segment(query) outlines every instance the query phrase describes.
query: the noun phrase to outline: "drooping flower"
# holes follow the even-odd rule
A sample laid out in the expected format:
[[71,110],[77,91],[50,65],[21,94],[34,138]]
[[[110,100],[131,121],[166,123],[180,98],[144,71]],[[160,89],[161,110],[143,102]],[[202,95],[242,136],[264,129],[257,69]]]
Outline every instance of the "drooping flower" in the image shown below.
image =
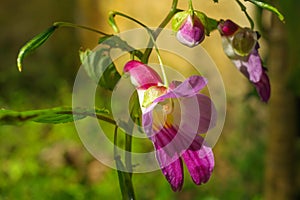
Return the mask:
[[242,28],[230,20],[222,21],[218,24],[218,29],[222,37],[222,43],[225,54],[229,57],[234,64],[249,80],[255,87],[260,97],[263,102],[268,102],[270,95],[270,86],[269,79],[266,73],[266,69],[263,67],[261,58],[258,52],[259,46],[258,41],[259,37],[258,33],[248,28]]
[[152,142],[156,151],[156,157],[163,173],[174,191],[178,191],[182,188],[183,182],[183,160],[195,184],[199,185],[208,181],[214,168],[214,158],[212,150],[204,141],[203,137],[198,134],[208,132],[208,129],[214,126],[216,121],[216,111],[213,103],[209,97],[198,93],[207,84],[207,80],[200,76],[191,76],[183,82],[173,81],[169,87],[164,86],[157,73],[150,67],[138,61],[129,61],[124,68],[124,72],[129,73],[133,82],[137,89],[142,112],[142,122],[144,130],[148,137]]

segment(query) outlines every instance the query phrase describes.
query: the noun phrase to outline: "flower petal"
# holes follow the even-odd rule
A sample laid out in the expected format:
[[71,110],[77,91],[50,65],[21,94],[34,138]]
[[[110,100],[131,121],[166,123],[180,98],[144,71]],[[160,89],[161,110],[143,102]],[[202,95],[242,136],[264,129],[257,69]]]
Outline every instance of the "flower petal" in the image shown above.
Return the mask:
[[243,58],[239,59],[233,60],[232,61],[239,70],[253,83],[256,83],[260,81],[262,74],[263,69],[262,66],[261,59],[259,55],[257,50],[255,49],[249,56],[246,60],[242,59]]
[[153,115],[153,110],[157,103],[154,103],[152,104],[143,111],[142,118],[142,125],[144,130],[148,137],[151,137],[153,134],[153,126],[152,128],[153,122],[153,118],[152,113]]
[[263,69],[262,66],[262,62],[257,50],[254,50],[250,55],[248,61],[248,65],[247,70],[249,74],[249,79],[250,81],[255,83],[259,81],[261,78]]
[[[161,102],[165,100],[167,98],[173,98],[186,97],[190,97],[195,95],[202,89],[206,86],[207,82],[207,81],[204,77],[198,76],[191,76],[182,83],[180,84],[175,88],[169,91],[165,94],[155,99],[153,102]],[[178,83],[179,82],[174,82],[174,84]]]
[[255,83],[254,84],[256,88],[257,92],[258,93],[260,97],[263,102],[268,102],[269,98],[270,98],[270,94],[271,92],[269,79],[266,73],[263,71],[261,78],[259,82]]
[[213,103],[210,98],[206,96],[201,94],[198,94],[193,97],[187,98],[185,98],[180,101],[181,115],[181,119],[179,129],[183,131],[179,132],[191,133],[191,132],[195,135],[201,133],[206,133],[208,130],[216,125],[217,117],[217,112],[215,107]]
[[[200,133],[206,133],[208,130],[216,125],[217,117],[217,112],[215,107],[213,103],[210,98],[206,96],[201,94],[197,94],[192,97],[184,98],[174,101],[174,107],[172,113],[165,116],[162,110],[158,107],[157,103],[154,103],[144,110],[142,117],[142,121],[144,130],[148,137],[152,137],[154,135],[159,133],[162,129],[166,129],[165,125],[168,123],[177,129],[176,133],[178,132],[179,134],[184,135],[185,139],[183,146],[186,148],[190,145],[196,135]],[[162,116],[156,118],[156,120],[153,120],[155,114]],[[168,121],[168,116],[173,120]],[[157,119],[163,120],[159,122]],[[171,127],[169,124],[169,128]]]
[[124,67],[124,71],[125,73],[129,73],[132,81],[132,84],[136,86],[137,88],[146,89],[152,86],[155,86],[162,82],[161,78],[160,77],[156,71],[155,71],[150,67],[141,62],[134,60],[127,62]]
[[[169,165],[165,167],[162,167],[161,169],[168,182],[170,183],[171,187],[174,192],[179,191],[181,190],[183,183],[183,176],[184,178],[183,169],[182,161],[179,157],[178,159]],[[162,158],[161,158],[159,159],[164,159]],[[159,157],[158,155],[157,157]]]
[[213,152],[211,148],[203,144],[203,138],[199,136],[197,136],[188,150],[185,151],[182,156],[189,172],[195,184],[199,185],[208,181],[212,173],[214,166],[214,159]]
[[173,191],[178,191],[181,189],[183,182],[183,168],[182,161],[179,156],[176,152],[176,150],[166,152],[166,148],[163,147],[168,144],[172,139],[173,136],[171,132],[164,132],[167,134],[163,134],[165,133],[155,135],[152,139],[156,140],[153,143],[155,147],[156,151],[156,157],[162,171],[164,175],[168,181],[171,185]]

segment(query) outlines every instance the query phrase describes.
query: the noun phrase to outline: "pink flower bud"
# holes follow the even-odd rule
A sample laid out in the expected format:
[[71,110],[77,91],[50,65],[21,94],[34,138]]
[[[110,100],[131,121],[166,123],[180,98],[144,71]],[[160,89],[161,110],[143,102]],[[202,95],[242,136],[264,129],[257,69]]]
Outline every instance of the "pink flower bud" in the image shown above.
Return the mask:
[[196,15],[188,15],[186,19],[182,24],[176,35],[178,41],[185,45],[189,47],[193,47],[199,44],[204,40],[205,36],[205,28],[201,21],[200,20]]
[[226,36],[230,36],[234,34],[240,27],[236,24],[230,20],[225,20],[227,21],[221,21],[218,26],[219,32],[220,30],[221,35]]

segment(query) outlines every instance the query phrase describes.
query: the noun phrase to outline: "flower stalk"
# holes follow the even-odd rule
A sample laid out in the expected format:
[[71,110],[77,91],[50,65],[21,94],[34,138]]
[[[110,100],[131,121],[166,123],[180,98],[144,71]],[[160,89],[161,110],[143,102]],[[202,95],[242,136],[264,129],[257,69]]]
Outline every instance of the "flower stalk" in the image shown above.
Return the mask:
[[117,144],[118,138],[118,126],[115,126],[114,135],[114,158],[116,163],[117,171],[119,182],[120,189],[122,194],[122,199],[125,200],[135,200],[135,197],[134,190],[131,178],[131,173],[126,172],[126,169],[124,165],[121,160],[120,155],[119,155],[117,150],[118,146]]

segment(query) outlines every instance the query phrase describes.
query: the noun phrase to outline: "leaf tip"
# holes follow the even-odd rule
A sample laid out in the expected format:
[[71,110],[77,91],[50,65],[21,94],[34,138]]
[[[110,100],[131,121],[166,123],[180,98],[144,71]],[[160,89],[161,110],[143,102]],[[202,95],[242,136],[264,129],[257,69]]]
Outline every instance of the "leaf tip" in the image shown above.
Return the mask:
[[17,61],[17,67],[19,72],[22,72],[22,61],[20,57],[21,56],[18,56]]

